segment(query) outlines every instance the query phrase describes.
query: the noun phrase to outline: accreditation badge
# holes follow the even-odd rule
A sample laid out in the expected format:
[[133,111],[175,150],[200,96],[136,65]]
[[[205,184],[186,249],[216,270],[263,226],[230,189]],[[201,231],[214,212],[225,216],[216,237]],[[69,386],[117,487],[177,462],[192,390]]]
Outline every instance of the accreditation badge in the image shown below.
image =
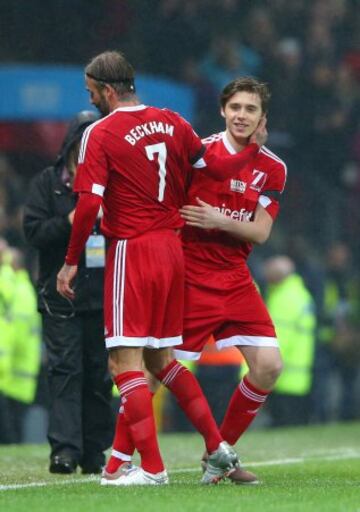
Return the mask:
[[105,238],[101,235],[91,235],[88,239],[86,244],[85,253],[85,263],[87,268],[95,268],[104,267],[105,263]]

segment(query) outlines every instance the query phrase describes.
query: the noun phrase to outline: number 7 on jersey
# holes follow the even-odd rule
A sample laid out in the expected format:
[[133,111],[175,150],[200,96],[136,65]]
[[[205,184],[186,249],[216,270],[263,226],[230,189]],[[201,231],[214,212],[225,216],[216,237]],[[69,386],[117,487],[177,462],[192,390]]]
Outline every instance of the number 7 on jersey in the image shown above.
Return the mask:
[[158,199],[160,202],[163,201],[166,182],[165,180],[166,176],[166,163],[167,153],[166,144],[164,142],[156,144],[150,145],[145,146],[145,149],[147,157],[150,161],[155,161],[155,155],[158,155],[157,160],[159,167],[159,172],[158,170],[159,178],[159,186]]

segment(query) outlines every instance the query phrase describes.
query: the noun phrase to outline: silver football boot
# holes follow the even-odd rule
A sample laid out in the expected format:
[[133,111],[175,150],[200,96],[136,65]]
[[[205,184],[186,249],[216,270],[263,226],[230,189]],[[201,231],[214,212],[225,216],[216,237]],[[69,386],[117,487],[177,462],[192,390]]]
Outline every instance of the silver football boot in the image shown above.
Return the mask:
[[228,476],[239,464],[238,457],[234,449],[227,443],[222,441],[216,451],[212,452],[209,456],[207,461],[206,466],[201,482],[203,484],[217,484],[221,480]]

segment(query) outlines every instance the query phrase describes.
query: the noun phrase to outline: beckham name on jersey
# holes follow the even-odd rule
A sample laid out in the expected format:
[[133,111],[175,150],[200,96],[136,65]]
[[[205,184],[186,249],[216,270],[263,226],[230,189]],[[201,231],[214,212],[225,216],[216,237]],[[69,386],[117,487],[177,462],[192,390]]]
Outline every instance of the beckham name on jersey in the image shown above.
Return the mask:
[[227,216],[235,220],[237,220],[245,222],[250,222],[253,214],[253,212],[247,211],[244,207],[239,210],[231,210],[229,207],[228,209],[224,203],[219,207],[214,207],[214,209]]
[[128,142],[133,146],[140,140],[147,135],[151,135],[155,133],[161,133],[166,134],[172,136],[174,135],[174,126],[166,123],[160,122],[152,121],[133,127],[129,132],[124,138]]

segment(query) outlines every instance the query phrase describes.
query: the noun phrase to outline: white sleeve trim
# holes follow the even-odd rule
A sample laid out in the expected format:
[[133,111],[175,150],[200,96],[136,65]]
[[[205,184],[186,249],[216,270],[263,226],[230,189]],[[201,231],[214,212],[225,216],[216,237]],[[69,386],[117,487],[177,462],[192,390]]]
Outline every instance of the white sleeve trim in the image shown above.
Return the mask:
[[200,159],[196,161],[193,165],[194,168],[202,168],[206,167],[205,159],[201,158]]
[[262,195],[260,195],[259,200],[259,204],[264,208],[265,208],[271,204],[271,199],[266,196]]
[[92,187],[91,191],[92,193],[100,196],[103,197],[104,192],[105,188],[104,186],[97,184],[93,184]]

